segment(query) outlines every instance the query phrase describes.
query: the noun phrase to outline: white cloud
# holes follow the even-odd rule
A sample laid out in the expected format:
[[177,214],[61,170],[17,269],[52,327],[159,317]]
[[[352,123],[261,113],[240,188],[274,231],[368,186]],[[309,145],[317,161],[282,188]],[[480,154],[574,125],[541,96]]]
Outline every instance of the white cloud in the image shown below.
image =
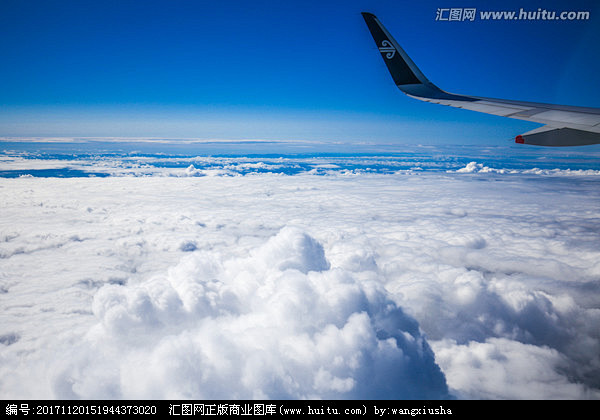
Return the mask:
[[458,391],[459,397],[471,399],[475,398],[498,399],[599,399],[600,394],[598,390],[592,391],[581,384],[571,382],[564,374],[564,370],[569,369],[566,357],[557,351],[546,346],[536,346],[502,338],[491,338],[483,342],[472,341],[467,344],[459,345],[451,340],[445,340],[435,343],[436,358],[446,372],[450,386]]
[[87,334],[83,343],[66,354],[69,360],[53,377],[54,391],[59,398],[305,398],[405,398],[418,397],[443,398],[447,396],[445,380],[415,322],[393,303],[379,284],[357,282],[348,271],[329,268],[320,244],[299,230],[285,228],[247,257],[222,260],[219,254],[201,252],[185,257],[165,275],[160,275],[138,284],[103,286],[94,297],[93,310],[100,323]]
[[570,176],[596,176],[600,175],[600,170],[588,169],[579,169],[573,170],[569,168],[565,169],[561,169],[557,168],[549,169],[534,168],[528,169],[517,169],[493,168],[477,162],[475,161],[470,161],[466,166],[455,171],[449,171],[447,172],[466,173],[487,173],[510,174],[530,174],[539,175]]
[[[56,179],[0,179],[0,392],[8,398],[82,398],[267,397],[379,398],[392,397],[439,398],[446,394],[445,381],[454,395],[471,398],[598,398],[600,363],[600,252],[597,178],[583,175],[566,177],[540,175],[523,177],[477,171],[471,174],[439,173],[343,174],[281,176],[277,175]],[[176,169],[196,176],[196,167]]]

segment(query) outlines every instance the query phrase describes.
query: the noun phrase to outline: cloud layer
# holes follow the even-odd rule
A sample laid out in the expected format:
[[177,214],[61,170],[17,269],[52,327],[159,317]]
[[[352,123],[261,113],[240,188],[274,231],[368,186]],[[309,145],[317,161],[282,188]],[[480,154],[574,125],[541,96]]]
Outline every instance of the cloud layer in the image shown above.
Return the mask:
[[286,176],[267,174],[238,177],[34,179],[0,179],[3,221],[0,231],[0,391],[8,398],[444,398],[600,398],[600,238],[598,206],[600,199],[597,176],[528,174],[520,177],[475,169],[469,173],[395,173],[383,175],[348,173]]

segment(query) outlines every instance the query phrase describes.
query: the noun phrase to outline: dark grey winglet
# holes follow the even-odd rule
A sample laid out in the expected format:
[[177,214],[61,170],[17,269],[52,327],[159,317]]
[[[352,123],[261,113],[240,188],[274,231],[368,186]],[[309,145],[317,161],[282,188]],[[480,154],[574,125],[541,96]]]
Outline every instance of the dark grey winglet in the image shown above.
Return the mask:
[[475,99],[464,96],[451,94],[440,89],[435,84],[431,83],[381,23],[374,14],[363,12],[362,15],[388,69],[397,87],[405,93],[409,95],[421,98],[471,101]]
[[407,56],[403,57],[405,54],[398,44],[373,14],[364,12],[363,11],[362,15],[389,71],[396,85],[398,86],[428,83],[427,79]]

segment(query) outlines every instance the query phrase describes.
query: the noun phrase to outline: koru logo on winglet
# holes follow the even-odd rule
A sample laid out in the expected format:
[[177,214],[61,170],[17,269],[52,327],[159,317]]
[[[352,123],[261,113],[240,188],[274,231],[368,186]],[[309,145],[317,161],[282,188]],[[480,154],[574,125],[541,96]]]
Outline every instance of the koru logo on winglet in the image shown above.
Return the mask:
[[383,54],[384,52],[387,59],[391,59],[395,56],[396,50],[392,44],[387,40],[383,40],[381,44],[381,47],[379,47],[379,51]]

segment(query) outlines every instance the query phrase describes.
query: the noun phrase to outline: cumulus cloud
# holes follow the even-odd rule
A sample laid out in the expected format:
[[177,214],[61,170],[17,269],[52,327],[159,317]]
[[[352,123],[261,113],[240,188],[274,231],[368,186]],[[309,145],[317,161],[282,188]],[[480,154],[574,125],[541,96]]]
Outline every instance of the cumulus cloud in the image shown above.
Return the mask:
[[179,162],[169,169],[139,167],[140,173],[174,176],[47,179],[35,178],[1,179],[0,272],[0,392],[8,398],[448,398],[600,398],[600,254],[597,176],[586,172],[530,173],[523,166],[517,174],[484,169],[504,166],[472,164],[468,173],[446,171],[412,161],[426,170],[404,170],[402,165],[388,165],[378,173],[371,173],[361,156],[355,161],[279,161]]
[[[220,255],[199,253],[185,257],[166,274],[138,284],[103,286],[94,297],[93,310],[99,321],[69,359],[53,379],[57,397],[64,398],[442,398],[449,396],[445,380],[416,321],[396,306],[378,282],[359,282],[348,270],[330,269],[321,244],[298,229],[285,228],[245,258],[222,259]],[[106,359],[107,354],[115,355],[116,359]]]
[[596,176],[600,175],[600,170],[590,169],[572,169],[568,168],[564,169],[558,168],[547,169],[535,168],[520,169],[494,168],[475,161],[471,161],[465,166],[454,171],[450,171],[448,172],[465,173],[486,173],[509,174],[526,174],[543,175],[566,176]]
[[582,384],[570,382],[564,374],[565,369],[569,369],[569,362],[563,354],[546,346],[536,346],[502,338],[491,338],[482,342],[474,341],[460,345],[450,340],[445,340],[435,343],[436,358],[444,369],[452,387],[458,391],[459,397],[471,399],[477,398],[494,399],[577,399],[600,398],[600,394],[597,390],[593,391]]

